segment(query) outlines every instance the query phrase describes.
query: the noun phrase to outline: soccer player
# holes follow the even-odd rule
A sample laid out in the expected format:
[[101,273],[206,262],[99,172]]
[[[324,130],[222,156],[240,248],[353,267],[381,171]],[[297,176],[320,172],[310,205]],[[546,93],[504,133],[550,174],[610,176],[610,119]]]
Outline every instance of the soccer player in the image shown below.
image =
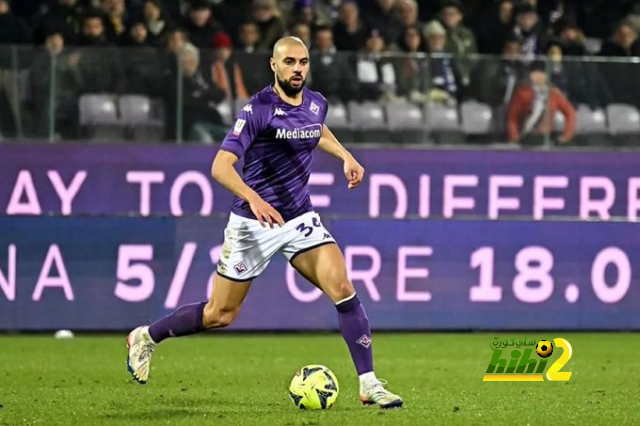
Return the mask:
[[[361,402],[367,405],[377,404],[384,408],[401,407],[403,402],[399,396],[389,392],[374,373],[370,325],[364,309],[347,275],[344,258],[333,237],[324,227],[311,205],[308,184],[313,150],[317,147],[343,161],[349,189],[356,188],[363,180],[364,169],[338,141],[324,123],[328,106],[327,100],[318,93],[304,88],[309,69],[309,53],[301,39],[286,36],[275,44],[270,64],[276,81],[254,95],[237,115],[235,123],[224,139],[212,165],[212,177],[235,195],[214,280],[210,301],[181,306],[173,313],[147,326],[136,327],[127,337],[129,370],[135,380],[144,385],[148,380],[151,356],[157,344],[168,338],[190,335],[230,325],[236,317],[253,280],[264,271],[273,255],[280,251],[301,275],[323,291],[335,303],[342,335],[347,344],[359,377]],[[243,180],[234,168],[234,164],[244,156]]]

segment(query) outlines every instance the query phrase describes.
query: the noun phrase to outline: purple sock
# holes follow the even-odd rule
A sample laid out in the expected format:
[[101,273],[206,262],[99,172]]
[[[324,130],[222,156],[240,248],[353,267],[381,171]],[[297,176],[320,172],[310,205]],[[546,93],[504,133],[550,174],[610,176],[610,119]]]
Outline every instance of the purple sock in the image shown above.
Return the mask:
[[356,294],[350,299],[336,305],[339,315],[339,324],[342,335],[346,342],[355,365],[358,375],[373,371],[373,360],[371,344],[371,335],[369,322],[363,307]]
[[172,337],[179,337],[194,334],[205,331],[203,323],[203,312],[206,302],[202,302],[182,306],[172,313],[158,320],[150,325],[149,329],[149,333],[154,342],[159,343],[163,340]]

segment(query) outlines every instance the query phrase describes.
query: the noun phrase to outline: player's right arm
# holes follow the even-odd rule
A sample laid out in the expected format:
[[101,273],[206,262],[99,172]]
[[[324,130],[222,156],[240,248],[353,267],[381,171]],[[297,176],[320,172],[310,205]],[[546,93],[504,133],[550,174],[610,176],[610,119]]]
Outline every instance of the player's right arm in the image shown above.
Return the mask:
[[263,227],[268,223],[272,229],[274,224],[284,225],[284,221],[279,213],[246,184],[234,168],[235,163],[242,157],[258,135],[266,126],[269,115],[256,102],[255,109],[250,102],[238,113],[234,127],[227,133],[213,162],[211,172],[214,179],[231,192],[248,203],[254,215]]
[[285,225],[281,216],[272,206],[267,203],[252,189],[245,183],[235,169],[234,164],[240,159],[233,153],[220,149],[214,159],[211,172],[214,179],[227,189],[239,197],[248,202],[252,211],[262,226],[266,226],[265,221],[272,229],[274,224]]

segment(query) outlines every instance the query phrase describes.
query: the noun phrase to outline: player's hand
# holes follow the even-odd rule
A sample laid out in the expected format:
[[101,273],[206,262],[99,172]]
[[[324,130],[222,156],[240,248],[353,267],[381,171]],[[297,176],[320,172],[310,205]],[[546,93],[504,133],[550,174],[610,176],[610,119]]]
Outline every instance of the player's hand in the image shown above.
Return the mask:
[[362,182],[364,175],[364,168],[351,156],[344,161],[344,172],[348,182],[348,188],[352,189],[358,186]]
[[262,227],[266,227],[267,223],[272,229],[275,223],[282,227],[284,225],[284,221],[282,217],[277,210],[276,210],[269,204],[263,200],[259,197],[257,197],[249,202],[252,211],[258,220]]

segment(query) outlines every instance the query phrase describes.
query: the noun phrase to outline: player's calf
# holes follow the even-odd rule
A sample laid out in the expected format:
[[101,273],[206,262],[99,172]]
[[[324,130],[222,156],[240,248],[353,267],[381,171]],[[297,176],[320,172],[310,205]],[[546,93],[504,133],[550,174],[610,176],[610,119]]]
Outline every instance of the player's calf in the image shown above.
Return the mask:
[[239,307],[221,308],[216,307],[215,304],[209,303],[205,308],[203,314],[203,324],[206,329],[223,328],[227,327],[232,324],[239,314]]

